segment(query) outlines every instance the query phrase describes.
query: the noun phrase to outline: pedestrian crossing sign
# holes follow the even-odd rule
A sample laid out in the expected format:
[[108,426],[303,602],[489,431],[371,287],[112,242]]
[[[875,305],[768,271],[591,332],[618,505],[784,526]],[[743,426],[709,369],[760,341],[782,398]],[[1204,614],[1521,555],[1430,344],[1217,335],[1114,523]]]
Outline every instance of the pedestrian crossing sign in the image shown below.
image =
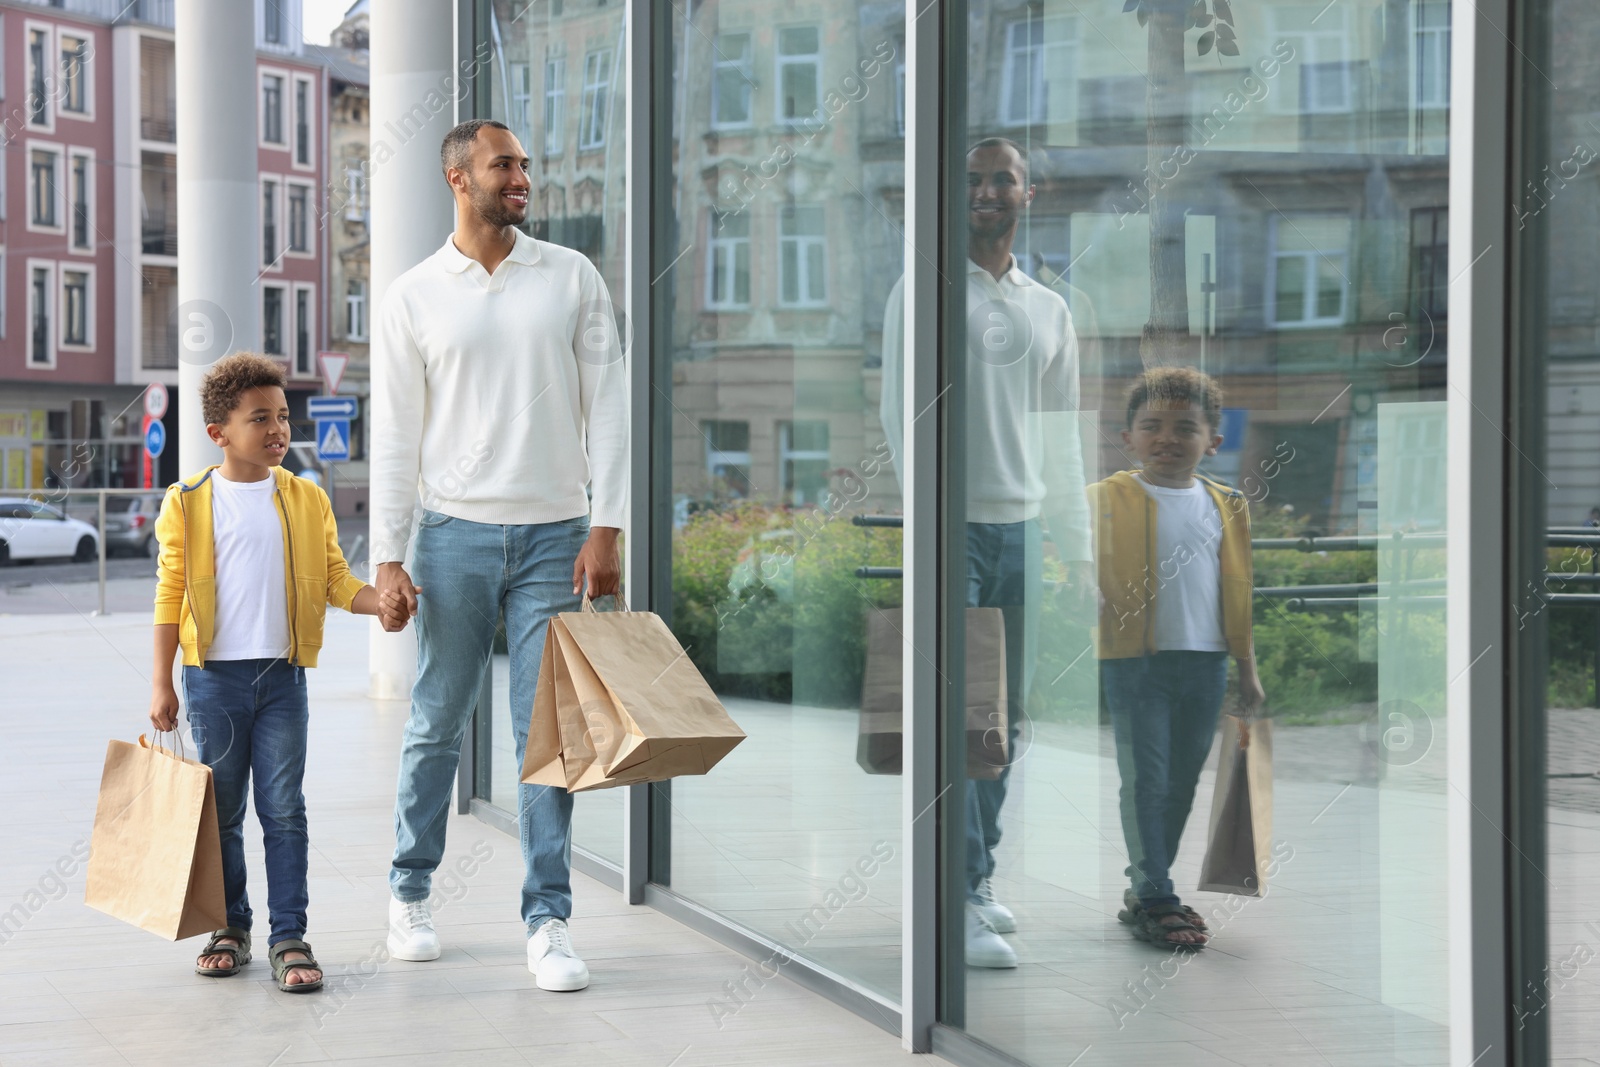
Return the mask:
[[349,440],[350,424],[348,419],[331,419],[316,421],[317,454],[319,459],[325,462],[347,461],[350,457]]

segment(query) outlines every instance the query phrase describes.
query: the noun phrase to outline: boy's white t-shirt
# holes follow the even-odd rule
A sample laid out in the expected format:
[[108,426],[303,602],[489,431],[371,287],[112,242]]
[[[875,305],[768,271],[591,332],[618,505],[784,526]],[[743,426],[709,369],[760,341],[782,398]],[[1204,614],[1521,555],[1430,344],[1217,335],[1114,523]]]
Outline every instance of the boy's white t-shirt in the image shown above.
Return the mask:
[[1157,651],[1228,651],[1223,625],[1220,586],[1221,515],[1205,486],[1199,480],[1183,490],[1154,486],[1140,477],[1140,483],[1156,502],[1156,584],[1154,634]]
[[215,632],[206,656],[208,660],[274,659],[286,657],[290,648],[283,532],[276,501],[276,477],[253,482],[235,482],[211,472],[215,574]]

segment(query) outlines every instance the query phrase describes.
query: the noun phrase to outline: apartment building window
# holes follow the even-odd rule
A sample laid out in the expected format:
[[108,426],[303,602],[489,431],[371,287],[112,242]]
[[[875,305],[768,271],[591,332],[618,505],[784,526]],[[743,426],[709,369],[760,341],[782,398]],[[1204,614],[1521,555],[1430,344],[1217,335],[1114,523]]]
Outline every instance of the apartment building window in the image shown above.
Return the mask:
[[312,289],[307,286],[296,286],[294,293],[294,371],[297,375],[306,376],[313,374],[312,330],[313,322]]
[[1450,5],[1448,0],[1425,0],[1413,8],[1413,104],[1420,108],[1446,108],[1449,104],[1450,65]]
[[812,117],[819,111],[821,74],[820,33],[816,27],[791,27],[779,29],[776,60],[777,108],[776,119],[782,123],[791,123]]
[[1013,23],[1008,27],[1001,85],[1001,122],[1010,125],[1025,125],[1076,120],[1077,23],[1073,18],[1031,18]]
[[278,231],[278,213],[279,183],[274,180],[263,180],[262,185],[262,220],[263,264],[270,266],[277,262],[281,254]]
[[823,306],[826,302],[826,244],[824,210],[820,205],[794,205],[781,207],[779,219],[780,241],[780,303],[791,306]]
[[312,166],[311,126],[312,120],[311,81],[297,76],[294,81],[295,106],[294,113],[295,132],[294,151],[294,161],[296,165],[307,167]]
[[345,197],[344,216],[347,221],[365,221],[367,208],[366,201],[367,185],[365,172],[359,164],[352,164],[345,167]]
[[63,35],[61,39],[60,52],[62,80],[59,93],[62,111],[85,116],[89,110],[88,69],[87,62],[89,54],[88,42],[84,39]]
[[702,420],[701,426],[702,433],[707,443],[706,458],[707,472],[713,480],[721,482],[729,495],[738,498],[748,497],[750,491],[750,474],[751,462],[749,422],[740,420]]
[[1290,70],[1291,85],[1295,84],[1294,69],[1298,68],[1298,106],[1288,93],[1270,97],[1274,110],[1310,114],[1347,113],[1353,106],[1349,53],[1349,35],[1346,10],[1340,7],[1329,9],[1314,4],[1269,8],[1272,42],[1287,41],[1294,49],[1296,58],[1286,65]]
[[561,153],[564,140],[565,74],[565,57],[548,58],[545,67],[544,128],[544,151],[547,156]]
[[88,347],[92,344],[90,332],[90,284],[88,271],[67,269],[62,271],[62,346]]
[[1346,216],[1284,215],[1270,221],[1271,260],[1269,300],[1272,326],[1303,327],[1338,325],[1345,322],[1348,281],[1350,222]]
[[724,129],[749,126],[752,119],[752,48],[750,34],[724,34],[717,37],[713,56],[712,91],[710,124],[713,129]]
[[367,325],[367,286],[365,280],[351,279],[347,281],[345,337],[351,341],[364,341],[368,340]]
[[31,224],[36,227],[59,229],[61,224],[58,206],[60,191],[60,154],[56,151],[45,149],[33,149],[30,154],[30,182]]
[[286,354],[284,344],[284,286],[265,283],[262,287],[262,350],[265,355],[280,357]]
[[824,421],[795,421],[780,423],[780,474],[784,501],[791,505],[819,504],[827,490],[829,463],[829,424]]
[[1442,328],[1448,317],[1448,209],[1443,207],[1414,210],[1411,215],[1411,301],[1415,328],[1425,330],[1429,324]]
[[27,103],[29,124],[47,129],[53,127],[53,119],[47,87],[47,74],[49,61],[51,33],[49,29],[30,27],[27,34],[28,46],[27,52],[29,93]]
[[611,71],[612,55],[610,49],[591,53],[585,57],[584,80],[580,126],[579,149],[590,149],[602,147],[605,141]]
[[71,157],[71,189],[72,205],[71,244],[74,250],[92,250],[93,223],[91,218],[93,178],[92,158],[86,154],[74,152]]
[[527,150],[532,148],[531,104],[531,68],[528,62],[514,62],[508,64],[509,92],[510,96],[508,113],[509,125]]
[[288,251],[296,253],[310,253],[309,198],[310,191],[307,186],[300,184],[287,184],[288,210]]
[[278,145],[284,144],[283,102],[284,90],[284,77],[276,74],[263,74],[261,80],[261,138],[263,142]]
[[711,219],[708,259],[706,306],[711,309],[748,307],[750,301],[750,256],[749,217],[742,213],[722,213],[713,211]]
[[28,364],[35,367],[50,367],[55,365],[55,353],[51,335],[54,306],[53,282],[54,270],[52,265],[40,263],[30,263],[29,312],[30,334],[28,344]]
[[266,43],[280,45],[284,43],[284,17],[279,0],[265,0],[264,7],[264,15],[263,36]]

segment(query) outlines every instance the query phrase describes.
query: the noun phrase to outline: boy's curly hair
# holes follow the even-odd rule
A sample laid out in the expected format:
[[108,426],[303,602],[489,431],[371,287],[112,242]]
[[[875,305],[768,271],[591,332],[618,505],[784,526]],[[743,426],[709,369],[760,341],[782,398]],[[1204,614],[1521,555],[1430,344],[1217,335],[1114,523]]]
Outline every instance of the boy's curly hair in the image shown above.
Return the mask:
[[226,423],[230,414],[238,405],[242,394],[254,388],[276,386],[282,389],[286,384],[286,374],[279,363],[256,353],[240,352],[219,359],[206,374],[200,387],[200,394],[203,417],[207,425],[221,425]]
[[1126,408],[1126,425],[1131,429],[1137,411],[1154,400],[1165,404],[1184,403],[1194,409],[1203,410],[1207,421],[1214,432],[1220,427],[1222,404],[1222,390],[1211,377],[1191,367],[1161,367],[1148,370],[1135,381],[1128,394]]

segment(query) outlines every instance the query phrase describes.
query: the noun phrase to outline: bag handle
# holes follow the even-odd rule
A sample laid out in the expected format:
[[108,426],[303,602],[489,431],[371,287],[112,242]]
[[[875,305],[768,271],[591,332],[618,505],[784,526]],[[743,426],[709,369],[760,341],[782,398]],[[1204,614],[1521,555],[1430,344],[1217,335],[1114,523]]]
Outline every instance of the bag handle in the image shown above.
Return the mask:
[[591,598],[586,595],[581,599],[581,613],[596,614],[601,613],[594,606],[596,600],[603,599],[614,599],[616,606],[612,611],[626,612],[630,610],[621,592],[613,593],[596,598]]
[[[182,733],[176,727],[170,731],[153,730],[151,742],[147,742],[145,737],[142,733],[139,738],[139,742],[142,747],[155,751],[161,751],[181,760],[185,759]],[[162,734],[170,732],[176,740],[175,746],[162,744],[161,739]]]

